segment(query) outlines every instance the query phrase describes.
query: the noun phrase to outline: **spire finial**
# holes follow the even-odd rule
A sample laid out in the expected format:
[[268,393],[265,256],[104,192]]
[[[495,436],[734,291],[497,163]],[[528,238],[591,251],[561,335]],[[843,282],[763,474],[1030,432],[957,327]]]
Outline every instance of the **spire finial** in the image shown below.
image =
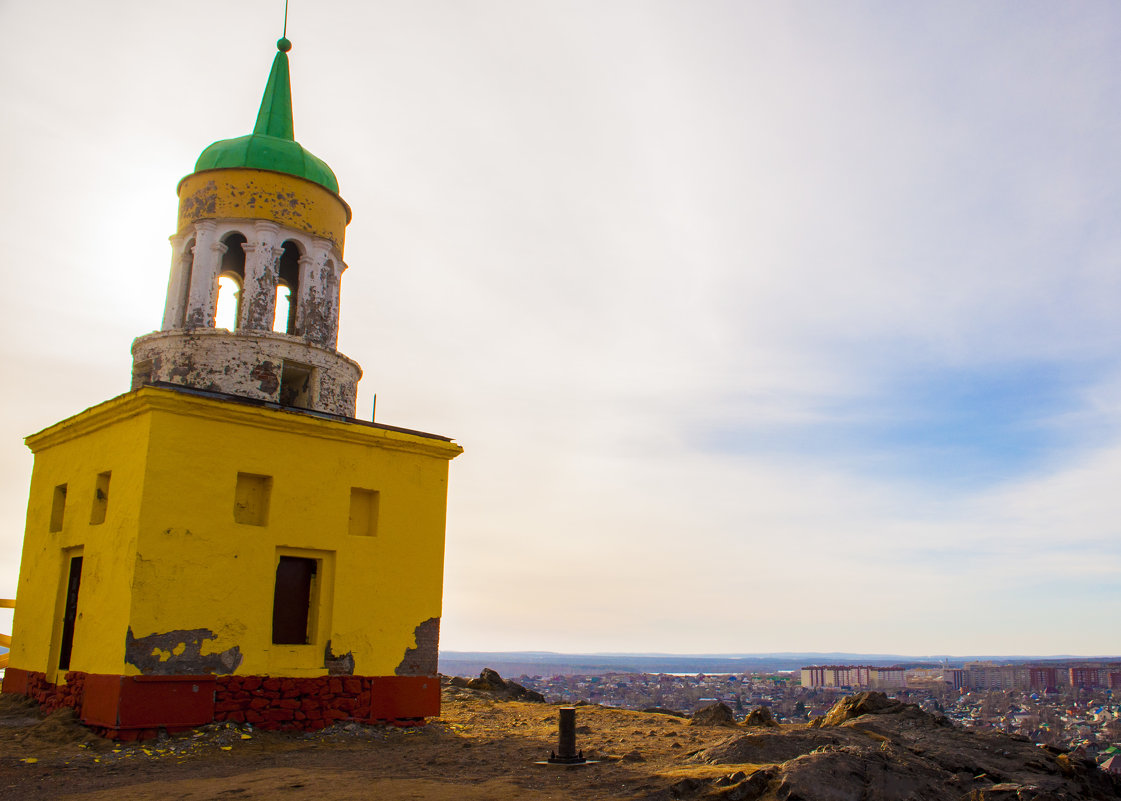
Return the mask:
[[292,116],[292,104],[287,51],[291,48],[291,44],[285,37],[277,42],[278,52],[274,59],[255,125],[254,134],[262,134],[295,141]]
[[292,49],[292,43],[287,38],[286,34],[288,10],[288,0],[285,0],[285,4],[283,30],[281,39],[278,40],[277,45],[278,51],[286,53]]

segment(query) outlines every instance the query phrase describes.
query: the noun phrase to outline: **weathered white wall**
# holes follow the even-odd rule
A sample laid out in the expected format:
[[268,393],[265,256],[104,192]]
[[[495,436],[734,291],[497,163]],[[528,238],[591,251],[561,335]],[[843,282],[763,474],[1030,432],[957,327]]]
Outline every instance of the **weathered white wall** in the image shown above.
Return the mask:
[[285,360],[310,367],[314,370],[308,408],[349,417],[355,417],[357,384],[362,374],[359,364],[335,351],[308,343],[300,338],[268,331],[232,332],[223,329],[198,328],[190,330],[157,332],[138,338],[133,344],[134,372],[132,390],[150,382],[162,381],[204,390],[227,393],[265,401],[280,402],[281,374]]

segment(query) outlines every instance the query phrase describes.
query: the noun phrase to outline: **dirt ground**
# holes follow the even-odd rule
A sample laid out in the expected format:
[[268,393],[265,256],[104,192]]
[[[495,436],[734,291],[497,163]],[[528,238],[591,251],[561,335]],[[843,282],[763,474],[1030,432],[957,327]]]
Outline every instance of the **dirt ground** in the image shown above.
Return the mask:
[[258,731],[247,725],[218,724],[140,744],[116,744],[93,737],[65,710],[43,719],[21,699],[0,695],[0,799],[80,799],[84,801],[143,801],[161,799],[244,801],[255,799],[356,801],[363,798],[384,801],[643,798],[662,794],[685,777],[714,778],[741,770],[750,774],[757,765],[707,766],[688,762],[687,755],[729,737],[727,728],[694,726],[674,716],[585,706],[577,707],[578,747],[599,763],[575,767],[537,765],[556,745],[557,705],[496,700],[484,692],[444,687],[442,716],[414,729],[346,724],[313,734]]

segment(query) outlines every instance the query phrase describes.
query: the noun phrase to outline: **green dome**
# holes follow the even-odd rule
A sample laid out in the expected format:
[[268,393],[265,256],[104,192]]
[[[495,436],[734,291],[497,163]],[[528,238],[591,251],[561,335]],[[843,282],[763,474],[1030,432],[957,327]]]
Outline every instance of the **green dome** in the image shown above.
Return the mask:
[[254,133],[246,136],[214,142],[204,150],[195,164],[195,172],[210,169],[238,167],[268,170],[294,175],[316,183],[338,195],[339,189],[336,176],[326,163],[309,152],[294,140]]
[[278,42],[278,52],[274,60],[253,133],[249,135],[215,142],[203,151],[196,163],[194,171],[223,168],[246,168],[267,170],[289,174],[314,182],[337,194],[339,190],[336,176],[326,163],[309,152],[294,140],[291,93],[287,51],[291,46],[286,38]]

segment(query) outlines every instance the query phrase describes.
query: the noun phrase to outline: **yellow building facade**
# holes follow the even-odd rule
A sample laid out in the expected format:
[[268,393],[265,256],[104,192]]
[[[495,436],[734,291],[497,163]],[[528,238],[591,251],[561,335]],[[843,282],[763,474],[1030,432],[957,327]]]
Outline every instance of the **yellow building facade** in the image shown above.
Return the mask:
[[[351,209],[339,198],[333,172],[292,139],[286,39],[281,41],[253,136],[211,144],[179,188],[180,208],[163,329],[135,341],[132,390],[27,438],[35,457],[5,692],[27,693],[46,707],[72,705],[86,723],[122,739],[218,720],[249,721],[259,726],[316,729],[338,720],[387,721],[416,720],[439,713],[437,669],[448,467],[462,449],[448,438],[353,418],[359,366],[336,351],[343,234]],[[231,330],[215,326],[221,278],[238,293],[237,318]]]

